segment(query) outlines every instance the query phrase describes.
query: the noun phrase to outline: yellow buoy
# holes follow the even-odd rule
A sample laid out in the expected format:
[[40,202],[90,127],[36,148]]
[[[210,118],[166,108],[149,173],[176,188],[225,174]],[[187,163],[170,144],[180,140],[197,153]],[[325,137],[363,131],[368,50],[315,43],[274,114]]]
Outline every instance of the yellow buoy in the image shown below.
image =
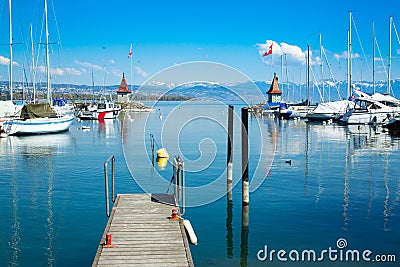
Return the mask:
[[157,150],[157,157],[160,158],[169,158],[169,155],[166,149],[165,148],[161,148]]

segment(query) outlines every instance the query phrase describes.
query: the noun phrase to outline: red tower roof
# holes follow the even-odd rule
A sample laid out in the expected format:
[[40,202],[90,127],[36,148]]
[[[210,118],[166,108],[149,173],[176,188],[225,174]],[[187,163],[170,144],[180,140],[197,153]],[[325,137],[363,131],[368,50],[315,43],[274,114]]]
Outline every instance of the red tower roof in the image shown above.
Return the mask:
[[131,90],[128,89],[128,84],[127,86],[126,80],[124,76],[124,72],[123,75],[121,83],[119,89],[117,90],[117,94],[124,94],[124,93],[126,94],[131,93]]
[[274,73],[274,77],[272,83],[268,92],[266,93],[268,94],[281,95],[282,93],[282,92],[279,87],[278,83],[278,79],[276,75],[276,73]]

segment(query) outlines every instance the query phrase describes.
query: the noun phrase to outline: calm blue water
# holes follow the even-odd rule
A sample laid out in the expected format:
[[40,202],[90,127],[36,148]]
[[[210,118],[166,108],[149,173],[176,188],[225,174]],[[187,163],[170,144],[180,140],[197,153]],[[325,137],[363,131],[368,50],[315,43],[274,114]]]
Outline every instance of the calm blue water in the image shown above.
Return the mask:
[[[107,220],[105,213],[103,163],[111,154],[116,156],[116,193],[166,192],[172,173],[171,163],[161,166],[152,161],[149,134],[155,135],[156,148],[165,146],[171,156],[180,155],[185,161],[187,207],[185,217],[190,219],[198,237],[199,245],[190,247],[196,266],[341,266],[380,265],[380,263],[331,261],[326,257],[323,263],[280,262],[275,254],[274,260],[259,261],[256,254],[263,249],[292,251],[338,249],[336,242],[340,237],[348,241],[346,249],[371,250],[373,257],[378,254],[397,256],[397,263],[385,263],[384,266],[397,266],[400,259],[400,177],[400,140],[368,126],[350,128],[336,125],[308,124],[303,121],[283,121],[266,118],[249,118],[250,157],[249,161],[250,185],[251,191],[247,225],[242,223],[241,188],[241,153],[239,118],[235,116],[234,135],[234,178],[233,201],[229,203],[226,197],[226,141],[227,107],[222,103],[212,102],[162,103],[155,105],[157,111],[150,114],[130,114],[118,120],[104,122],[74,122],[69,132],[61,134],[24,137],[11,137],[0,139],[0,202],[2,214],[0,218],[0,266],[90,266],[94,257]],[[91,126],[90,131],[82,131],[82,125]],[[235,112],[240,114],[240,106],[235,106]]]

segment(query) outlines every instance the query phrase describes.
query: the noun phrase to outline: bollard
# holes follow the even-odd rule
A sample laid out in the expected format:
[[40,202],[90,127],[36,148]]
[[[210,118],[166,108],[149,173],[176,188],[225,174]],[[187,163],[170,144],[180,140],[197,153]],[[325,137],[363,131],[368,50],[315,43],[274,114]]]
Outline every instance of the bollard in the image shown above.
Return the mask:
[[110,233],[106,234],[106,240],[104,244],[101,246],[104,248],[113,248],[114,246],[114,244],[112,244],[112,234],[108,234]]
[[242,132],[241,130],[242,136],[242,205],[245,206],[249,205],[249,190],[248,169],[248,108],[242,108],[241,110],[242,128]]
[[172,213],[170,217],[169,216],[169,220],[179,220],[181,219],[177,216],[178,212],[178,209],[172,209]]

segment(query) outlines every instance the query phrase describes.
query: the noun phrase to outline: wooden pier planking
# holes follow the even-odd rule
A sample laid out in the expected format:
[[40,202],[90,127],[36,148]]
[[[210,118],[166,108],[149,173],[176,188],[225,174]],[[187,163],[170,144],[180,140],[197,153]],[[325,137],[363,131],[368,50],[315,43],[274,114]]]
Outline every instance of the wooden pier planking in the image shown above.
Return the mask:
[[[171,214],[173,206],[153,201],[151,194],[118,194],[108,222],[102,237],[92,266],[194,266],[184,228],[181,221],[171,221],[167,219]],[[112,234],[112,238],[113,248],[103,248],[101,245],[105,243],[106,235],[108,233]]]

